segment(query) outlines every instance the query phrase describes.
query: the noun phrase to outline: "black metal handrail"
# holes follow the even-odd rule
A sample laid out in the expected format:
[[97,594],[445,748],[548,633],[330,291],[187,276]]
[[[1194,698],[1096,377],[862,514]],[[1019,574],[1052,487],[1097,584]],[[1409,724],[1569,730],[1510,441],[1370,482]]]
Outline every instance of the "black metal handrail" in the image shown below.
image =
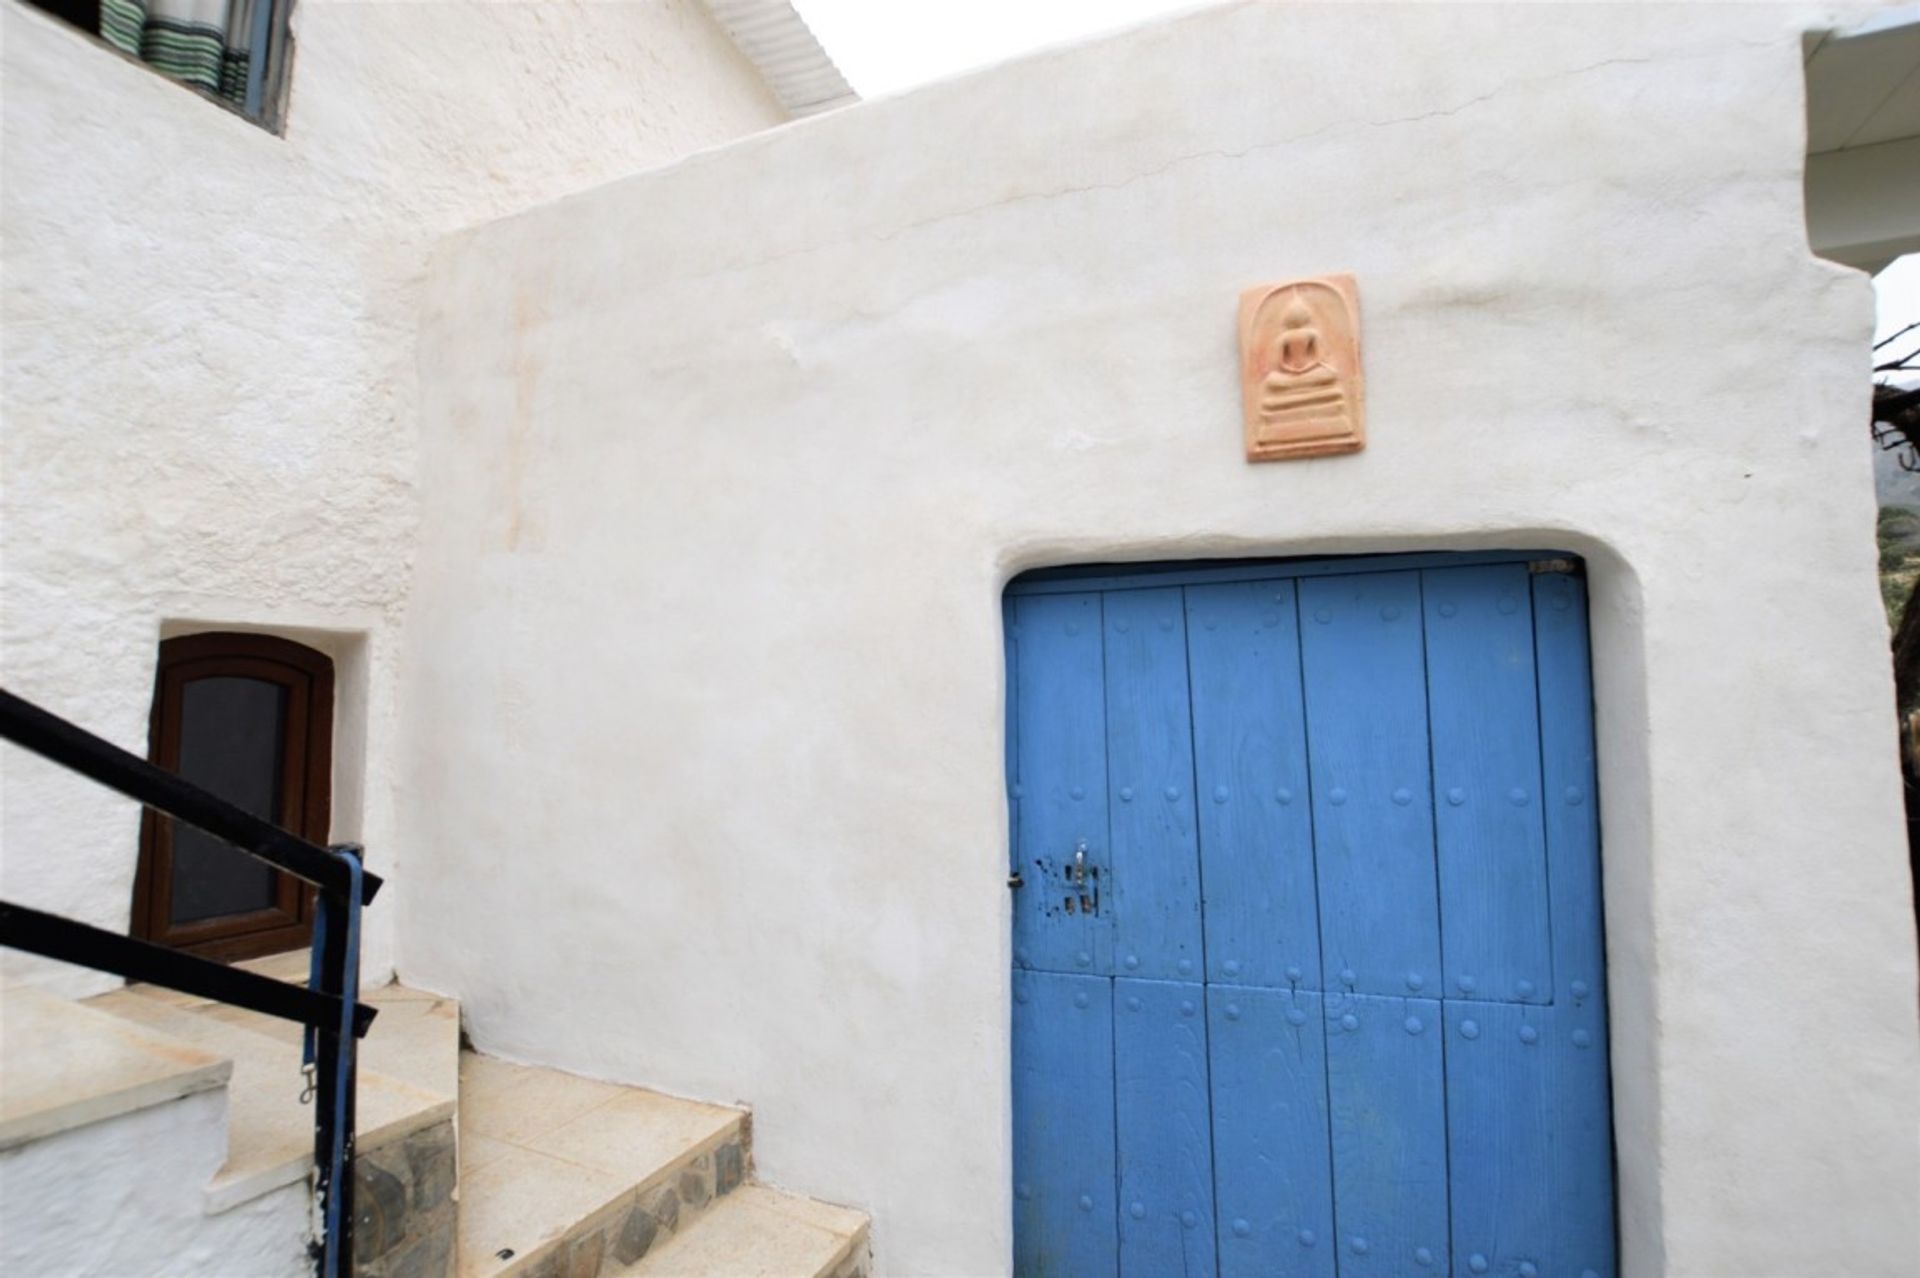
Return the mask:
[[[337,893],[346,891],[348,873],[331,851],[249,813],[154,764],[0,688],[0,736],[218,838],[305,881]],[[362,904],[369,904],[383,881],[377,875],[363,872]]]
[[377,1010],[358,1001],[360,911],[377,893],[382,879],[361,869],[361,849],[352,843],[323,847],[285,831],[0,688],[0,737],[29,749],[314,885],[318,889],[310,977],[304,988],[15,904],[0,902],[0,945],[197,995],[299,1023],[306,1027],[305,1062],[314,1070],[315,1132],[315,1191],[321,1226],[311,1250],[319,1278],[348,1278],[352,1261],[354,1135],[358,1038],[366,1034]]

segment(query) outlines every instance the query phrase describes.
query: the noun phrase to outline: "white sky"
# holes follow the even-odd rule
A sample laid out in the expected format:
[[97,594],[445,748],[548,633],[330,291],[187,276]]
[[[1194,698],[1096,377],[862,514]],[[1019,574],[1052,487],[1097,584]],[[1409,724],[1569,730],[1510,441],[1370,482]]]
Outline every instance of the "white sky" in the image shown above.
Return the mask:
[[[1920,319],[1920,252],[1899,258],[1874,278],[1878,312],[1875,337],[1877,341]],[[1920,329],[1875,353],[1875,363],[1882,363],[1920,348]],[[1903,373],[1897,380],[1910,380]]]
[[[904,90],[937,79],[1008,60],[1045,46],[1078,41],[1171,14],[1206,6],[1196,0],[793,0],[795,7],[856,90],[866,99]],[[1898,260],[1875,279],[1879,316],[1876,339],[1920,318],[1920,253]],[[1883,351],[1882,358],[1920,346],[1920,332]]]
[[797,11],[862,98],[878,97],[967,70],[1006,61],[1035,49],[1140,24],[1159,15],[1206,7],[1195,0],[792,0]]

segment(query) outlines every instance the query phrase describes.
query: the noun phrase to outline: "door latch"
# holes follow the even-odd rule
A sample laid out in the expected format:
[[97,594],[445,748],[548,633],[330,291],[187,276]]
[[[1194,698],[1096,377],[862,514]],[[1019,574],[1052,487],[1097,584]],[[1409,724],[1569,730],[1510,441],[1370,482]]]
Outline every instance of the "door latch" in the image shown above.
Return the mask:
[[1088,847],[1086,839],[1078,839],[1076,844],[1072,862],[1067,871],[1068,885],[1072,890],[1064,897],[1064,909],[1069,915],[1077,912],[1083,915],[1097,915],[1099,910],[1099,868],[1088,864]]

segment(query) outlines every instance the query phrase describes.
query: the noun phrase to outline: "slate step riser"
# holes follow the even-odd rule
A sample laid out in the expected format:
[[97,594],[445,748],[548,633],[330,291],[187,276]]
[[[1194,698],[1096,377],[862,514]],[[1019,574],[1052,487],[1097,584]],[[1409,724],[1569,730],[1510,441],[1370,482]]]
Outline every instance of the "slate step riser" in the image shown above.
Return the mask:
[[559,1239],[498,1271],[497,1278],[598,1278],[602,1271],[632,1264],[702,1217],[715,1201],[745,1183],[751,1168],[751,1114],[743,1116],[735,1131],[718,1144],[681,1158],[644,1184],[577,1224]]
[[355,1278],[453,1278],[455,1264],[456,1204],[454,1200],[457,1167],[454,1123],[449,1119],[369,1151],[355,1152],[355,1222],[353,1240]]

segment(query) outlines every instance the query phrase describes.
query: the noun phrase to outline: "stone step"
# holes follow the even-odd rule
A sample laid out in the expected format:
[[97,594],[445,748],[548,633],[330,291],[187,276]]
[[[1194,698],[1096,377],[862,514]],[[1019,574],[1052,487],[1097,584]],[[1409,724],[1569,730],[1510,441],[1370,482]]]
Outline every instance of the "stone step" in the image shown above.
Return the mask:
[[745,1178],[750,1158],[750,1123],[745,1112],[469,1053],[462,1054],[459,1096],[460,1155],[459,1278],[590,1278],[640,1257],[668,1236],[687,1230],[718,1197],[733,1192]]
[[[302,1103],[301,1027],[291,1022],[154,987],[134,985],[86,1000],[88,1007],[158,1031],[230,1060],[228,1158],[208,1191],[208,1210],[220,1212],[308,1175],[312,1165],[313,1115],[311,1103]],[[361,995],[381,1011],[362,1044],[357,1084],[356,1141],[362,1155],[452,1120],[456,1105],[459,1022],[457,1003],[396,986]]]
[[[459,1065],[459,1005],[455,999],[394,983],[362,990],[360,1000],[379,1009],[373,1027],[359,1045],[359,1066],[448,1099],[457,1094]],[[134,984],[117,993],[136,995],[175,1009],[201,1015],[285,1042],[299,1044],[304,1028],[293,1022],[152,985]],[[306,984],[309,952],[302,950],[241,962],[234,966],[294,984]]]
[[[357,1091],[354,1271],[357,1278],[451,1278],[454,1269],[456,1148],[454,1123],[459,1075],[459,1010],[457,1001],[394,984],[361,992],[379,1013],[360,1046]],[[240,1217],[278,1190],[303,1182],[312,1170],[313,1117],[312,1102],[302,1102],[301,1048],[304,1029],[295,1023],[154,986],[134,985],[88,1001],[90,1008],[160,1031],[231,1061],[224,1162],[204,1193],[206,1211]],[[300,950],[238,965],[274,978],[304,984],[309,956]]]
[[864,1214],[758,1185],[746,1185],[718,1203],[699,1220],[660,1241],[631,1263],[601,1271],[605,1278],[867,1278],[868,1271],[868,1219]]
[[31,987],[6,989],[0,1012],[0,1152],[191,1095],[228,1086],[232,1064],[220,1055]]
[[308,1216],[303,1190],[289,1186],[248,1212],[208,1214],[204,1189],[226,1158],[230,1060],[171,1036],[30,987],[0,990],[0,1274],[150,1274],[163,1261],[168,1273],[214,1273],[213,1258],[256,1274],[299,1274]]

